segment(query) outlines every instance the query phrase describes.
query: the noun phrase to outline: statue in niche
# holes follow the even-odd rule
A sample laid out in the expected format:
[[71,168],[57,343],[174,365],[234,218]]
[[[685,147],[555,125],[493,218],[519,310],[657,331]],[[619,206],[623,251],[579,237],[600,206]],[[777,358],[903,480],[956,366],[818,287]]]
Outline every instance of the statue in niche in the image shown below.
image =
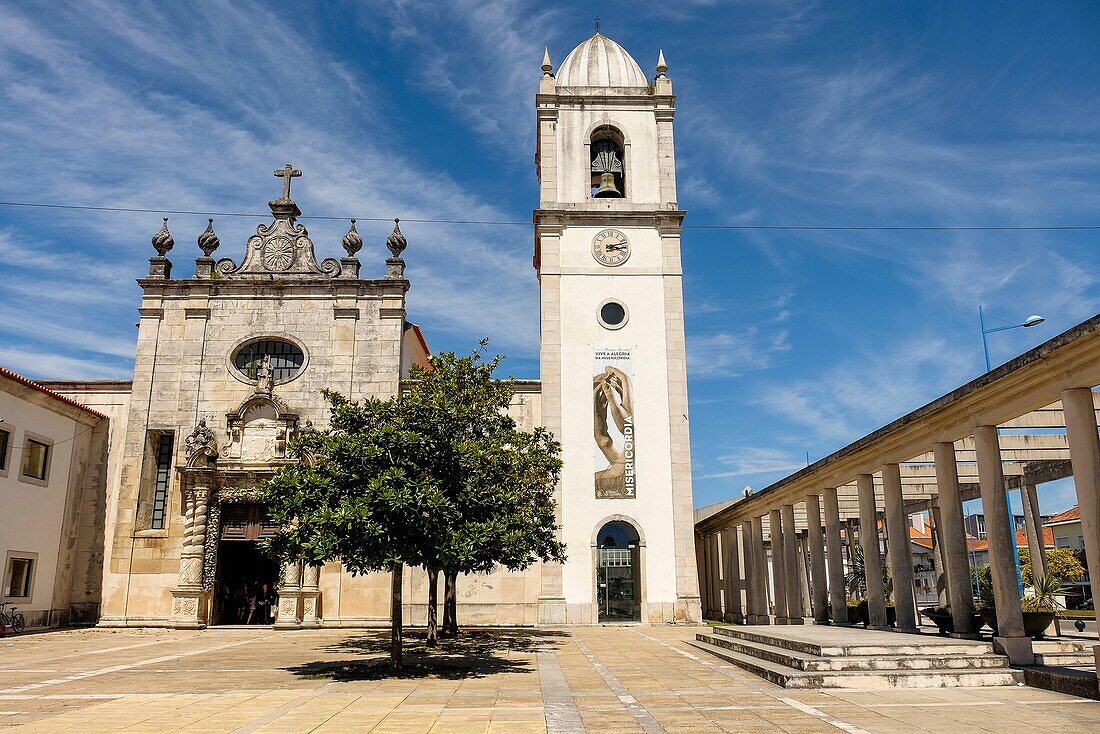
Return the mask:
[[273,370],[271,366],[271,359],[269,354],[264,354],[260,367],[257,370],[257,375],[256,394],[271,395],[274,387],[274,383]]

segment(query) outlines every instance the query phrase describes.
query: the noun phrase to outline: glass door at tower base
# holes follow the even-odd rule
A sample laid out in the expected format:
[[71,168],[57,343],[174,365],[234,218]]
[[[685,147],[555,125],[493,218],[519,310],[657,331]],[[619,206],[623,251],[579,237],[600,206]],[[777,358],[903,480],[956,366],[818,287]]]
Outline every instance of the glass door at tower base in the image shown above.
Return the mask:
[[599,614],[598,622],[631,622],[640,620],[640,606],[638,602],[635,555],[637,548],[604,547],[598,549],[597,582],[597,591]]

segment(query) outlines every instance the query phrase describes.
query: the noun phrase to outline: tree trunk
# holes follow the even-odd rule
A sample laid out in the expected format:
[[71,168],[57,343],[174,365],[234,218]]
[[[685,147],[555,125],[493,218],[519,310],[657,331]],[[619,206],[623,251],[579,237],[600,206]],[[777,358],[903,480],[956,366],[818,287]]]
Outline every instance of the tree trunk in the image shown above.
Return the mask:
[[428,582],[427,636],[427,645],[430,647],[438,647],[437,633],[438,613],[438,580],[439,568],[427,568]]
[[390,664],[392,669],[399,669],[403,666],[402,643],[402,587],[403,565],[397,562],[391,569],[391,588],[392,592],[391,603],[391,633]]
[[457,571],[446,570],[445,573],[445,593],[443,623],[442,635],[445,637],[454,637],[458,635],[457,617],[456,608],[456,595]]

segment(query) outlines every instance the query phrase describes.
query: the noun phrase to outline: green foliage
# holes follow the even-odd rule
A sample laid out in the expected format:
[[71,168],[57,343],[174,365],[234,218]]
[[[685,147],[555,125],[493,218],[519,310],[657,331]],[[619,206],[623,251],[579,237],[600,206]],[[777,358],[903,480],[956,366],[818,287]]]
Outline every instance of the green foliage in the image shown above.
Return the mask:
[[991,571],[989,564],[970,568],[972,587],[972,591],[981,606],[990,607],[994,607],[994,598]]
[[520,431],[506,410],[514,393],[514,383],[491,378],[501,359],[481,360],[481,347],[465,358],[447,352],[431,358],[431,369],[413,369],[413,383],[396,398],[352,401],[333,391],[324,391],[332,412],[328,430],[302,433],[290,441],[290,453],[303,461],[283,468],[268,482],[270,519],[281,528],[269,543],[274,554],[317,565],[338,559],[353,575],[397,568],[398,564],[464,572],[485,572],[500,564],[517,571],[539,560],[564,562],[565,546],[556,539],[554,488],[561,473],[560,446],[546,430]]
[[[853,556],[849,561],[849,570],[845,578],[848,594],[860,599],[865,599],[867,595],[865,560],[863,551],[861,546],[857,545],[854,550]],[[883,553],[880,557],[880,563],[885,596],[889,598],[891,581],[886,557]]]
[[1069,591],[1063,585],[1061,580],[1049,574],[1035,578],[1031,585],[1033,589],[1033,595],[1024,597],[1021,601],[1021,609],[1026,612],[1054,612],[1059,605],[1056,597],[1063,595]]
[[[1052,577],[1057,580],[1059,584],[1076,581],[1084,575],[1085,569],[1073,550],[1062,548],[1052,548],[1045,552],[1046,575]],[[1034,581],[1030,561],[1029,549],[1022,548],[1018,551],[1023,581],[1025,585],[1034,586]]]

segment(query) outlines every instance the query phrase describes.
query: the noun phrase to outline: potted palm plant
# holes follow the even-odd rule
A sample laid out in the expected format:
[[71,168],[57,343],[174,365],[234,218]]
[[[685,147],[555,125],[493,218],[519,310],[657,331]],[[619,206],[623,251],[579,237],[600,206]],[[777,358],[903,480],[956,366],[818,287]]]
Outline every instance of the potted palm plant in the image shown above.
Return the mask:
[[[1058,604],[1057,597],[1069,591],[1062,585],[1061,579],[1049,575],[1036,577],[1033,582],[1032,593],[1021,598],[1021,606],[1025,635],[1034,639],[1042,639],[1045,631],[1055,619]],[[981,617],[993,630],[994,634],[998,633],[995,607],[991,604],[986,604],[981,611]]]

